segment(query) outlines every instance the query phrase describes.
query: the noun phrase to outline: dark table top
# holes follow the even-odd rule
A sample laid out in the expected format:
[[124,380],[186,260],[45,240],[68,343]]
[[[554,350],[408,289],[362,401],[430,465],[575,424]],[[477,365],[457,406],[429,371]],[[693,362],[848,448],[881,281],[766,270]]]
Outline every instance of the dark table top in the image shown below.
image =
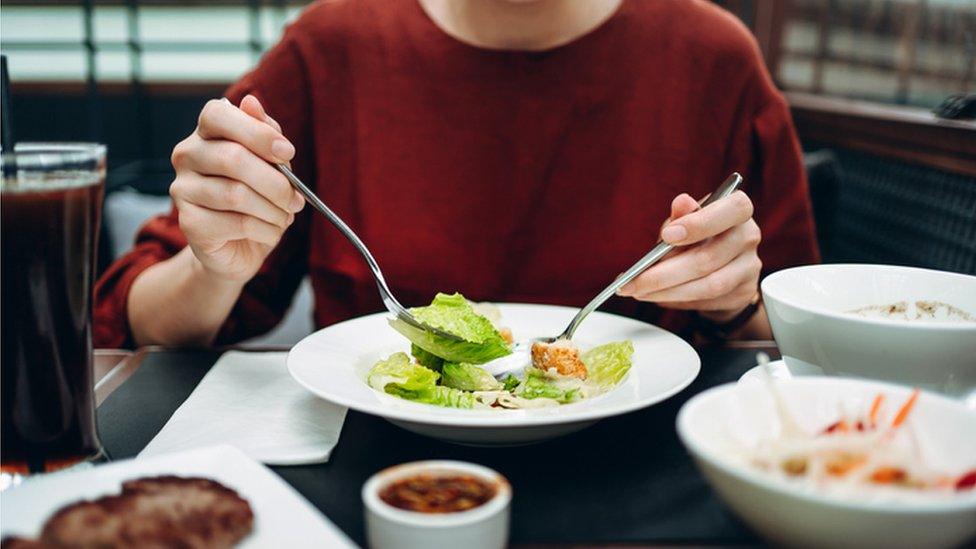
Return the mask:
[[[509,479],[513,487],[511,543],[516,544],[676,544],[751,545],[757,543],[755,536],[726,509],[701,477],[677,437],[674,422],[680,406],[693,395],[715,385],[735,380],[755,363],[755,348],[701,347],[702,372],[690,387],[663,403],[619,417],[606,419],[583,431],[540,444],[507,448],[474,448],[445,443],[404,431],[381,419],[350,411],[338,444],[327,464],[272,468],[359,544],[365,537],[360,489],[367,478],[387,466],[422,459],[453,459],[479,463],[497,470]],[[219,357],[220,351],[157,350],[142,353],[140,366],[98,407],[98,423],[102,441],[113,460],[133,457],[147,445]]]

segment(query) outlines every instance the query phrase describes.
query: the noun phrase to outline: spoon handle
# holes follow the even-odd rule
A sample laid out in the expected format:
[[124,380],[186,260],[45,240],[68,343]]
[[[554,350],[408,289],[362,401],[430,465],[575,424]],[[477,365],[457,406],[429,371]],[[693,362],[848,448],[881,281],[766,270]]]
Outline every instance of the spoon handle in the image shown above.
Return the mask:
[[[557,339],[571,339],[577,328],[588,315],[599,307],[622,287],[667,255],[676,246],[660,240],[656,246],[602,291],[577,313],[565,330]],[[737,173],[733,173],[713,192],[699,202],[701,209],[731,194],[741,185],[742,177]]]

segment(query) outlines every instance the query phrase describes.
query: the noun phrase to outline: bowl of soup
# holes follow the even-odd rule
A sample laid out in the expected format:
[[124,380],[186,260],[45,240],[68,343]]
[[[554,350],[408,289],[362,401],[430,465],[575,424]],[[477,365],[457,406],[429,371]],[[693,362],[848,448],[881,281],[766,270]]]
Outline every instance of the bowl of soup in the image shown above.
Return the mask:
[[807,370],[820,368],[825,374],[891,381],[938,392],[967,400],[971,406],[976,406],[976,277],[962,274],[899,266],[858,264],[828,264],[790,268],[769,275],[762,281],[761,289],[774,336],[788,366]]

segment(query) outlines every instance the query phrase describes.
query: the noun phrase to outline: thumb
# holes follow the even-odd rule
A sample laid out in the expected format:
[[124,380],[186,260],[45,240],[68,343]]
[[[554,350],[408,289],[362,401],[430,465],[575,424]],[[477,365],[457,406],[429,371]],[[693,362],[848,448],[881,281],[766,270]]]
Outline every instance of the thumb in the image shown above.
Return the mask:
[[670,222],[696,211],[700,208],[698,202],[687,193],[682,193],[673,199],[671,206],[671,212],[670,216],[661,226],[662,231]]
[[698,202],[687,193],[683,193],[674,198],[671,205],[671,213],[665,225],[669,222],[677,219],[698,210],[699,206]]

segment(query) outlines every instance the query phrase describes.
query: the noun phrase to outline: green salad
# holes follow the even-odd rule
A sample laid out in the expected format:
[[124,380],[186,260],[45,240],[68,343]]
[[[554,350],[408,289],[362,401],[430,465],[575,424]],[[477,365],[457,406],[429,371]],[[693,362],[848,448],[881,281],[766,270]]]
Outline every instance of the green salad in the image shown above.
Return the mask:
[[454,408],[486,408],[511,409],[552,406],[576,402],[605,392],[616,386],[630,370],[633,348],[630,341],[607,343],[582,352],[567,341],[533,345],[530,359],[521,375],[497,379],[479,365],[512,354],[512,339],[509,331],[499,326],[500,316],[493,307],[470,303],[461,294],[438,294],[429,306],[410,309],[412,314],[423,323],[459,337],[461,341],[444,338],[396,319],[391,320],[391,326],[410,341],[410,353],[398,352],[376,363],[367,376],[367,383],[375,389],[410,401]]

